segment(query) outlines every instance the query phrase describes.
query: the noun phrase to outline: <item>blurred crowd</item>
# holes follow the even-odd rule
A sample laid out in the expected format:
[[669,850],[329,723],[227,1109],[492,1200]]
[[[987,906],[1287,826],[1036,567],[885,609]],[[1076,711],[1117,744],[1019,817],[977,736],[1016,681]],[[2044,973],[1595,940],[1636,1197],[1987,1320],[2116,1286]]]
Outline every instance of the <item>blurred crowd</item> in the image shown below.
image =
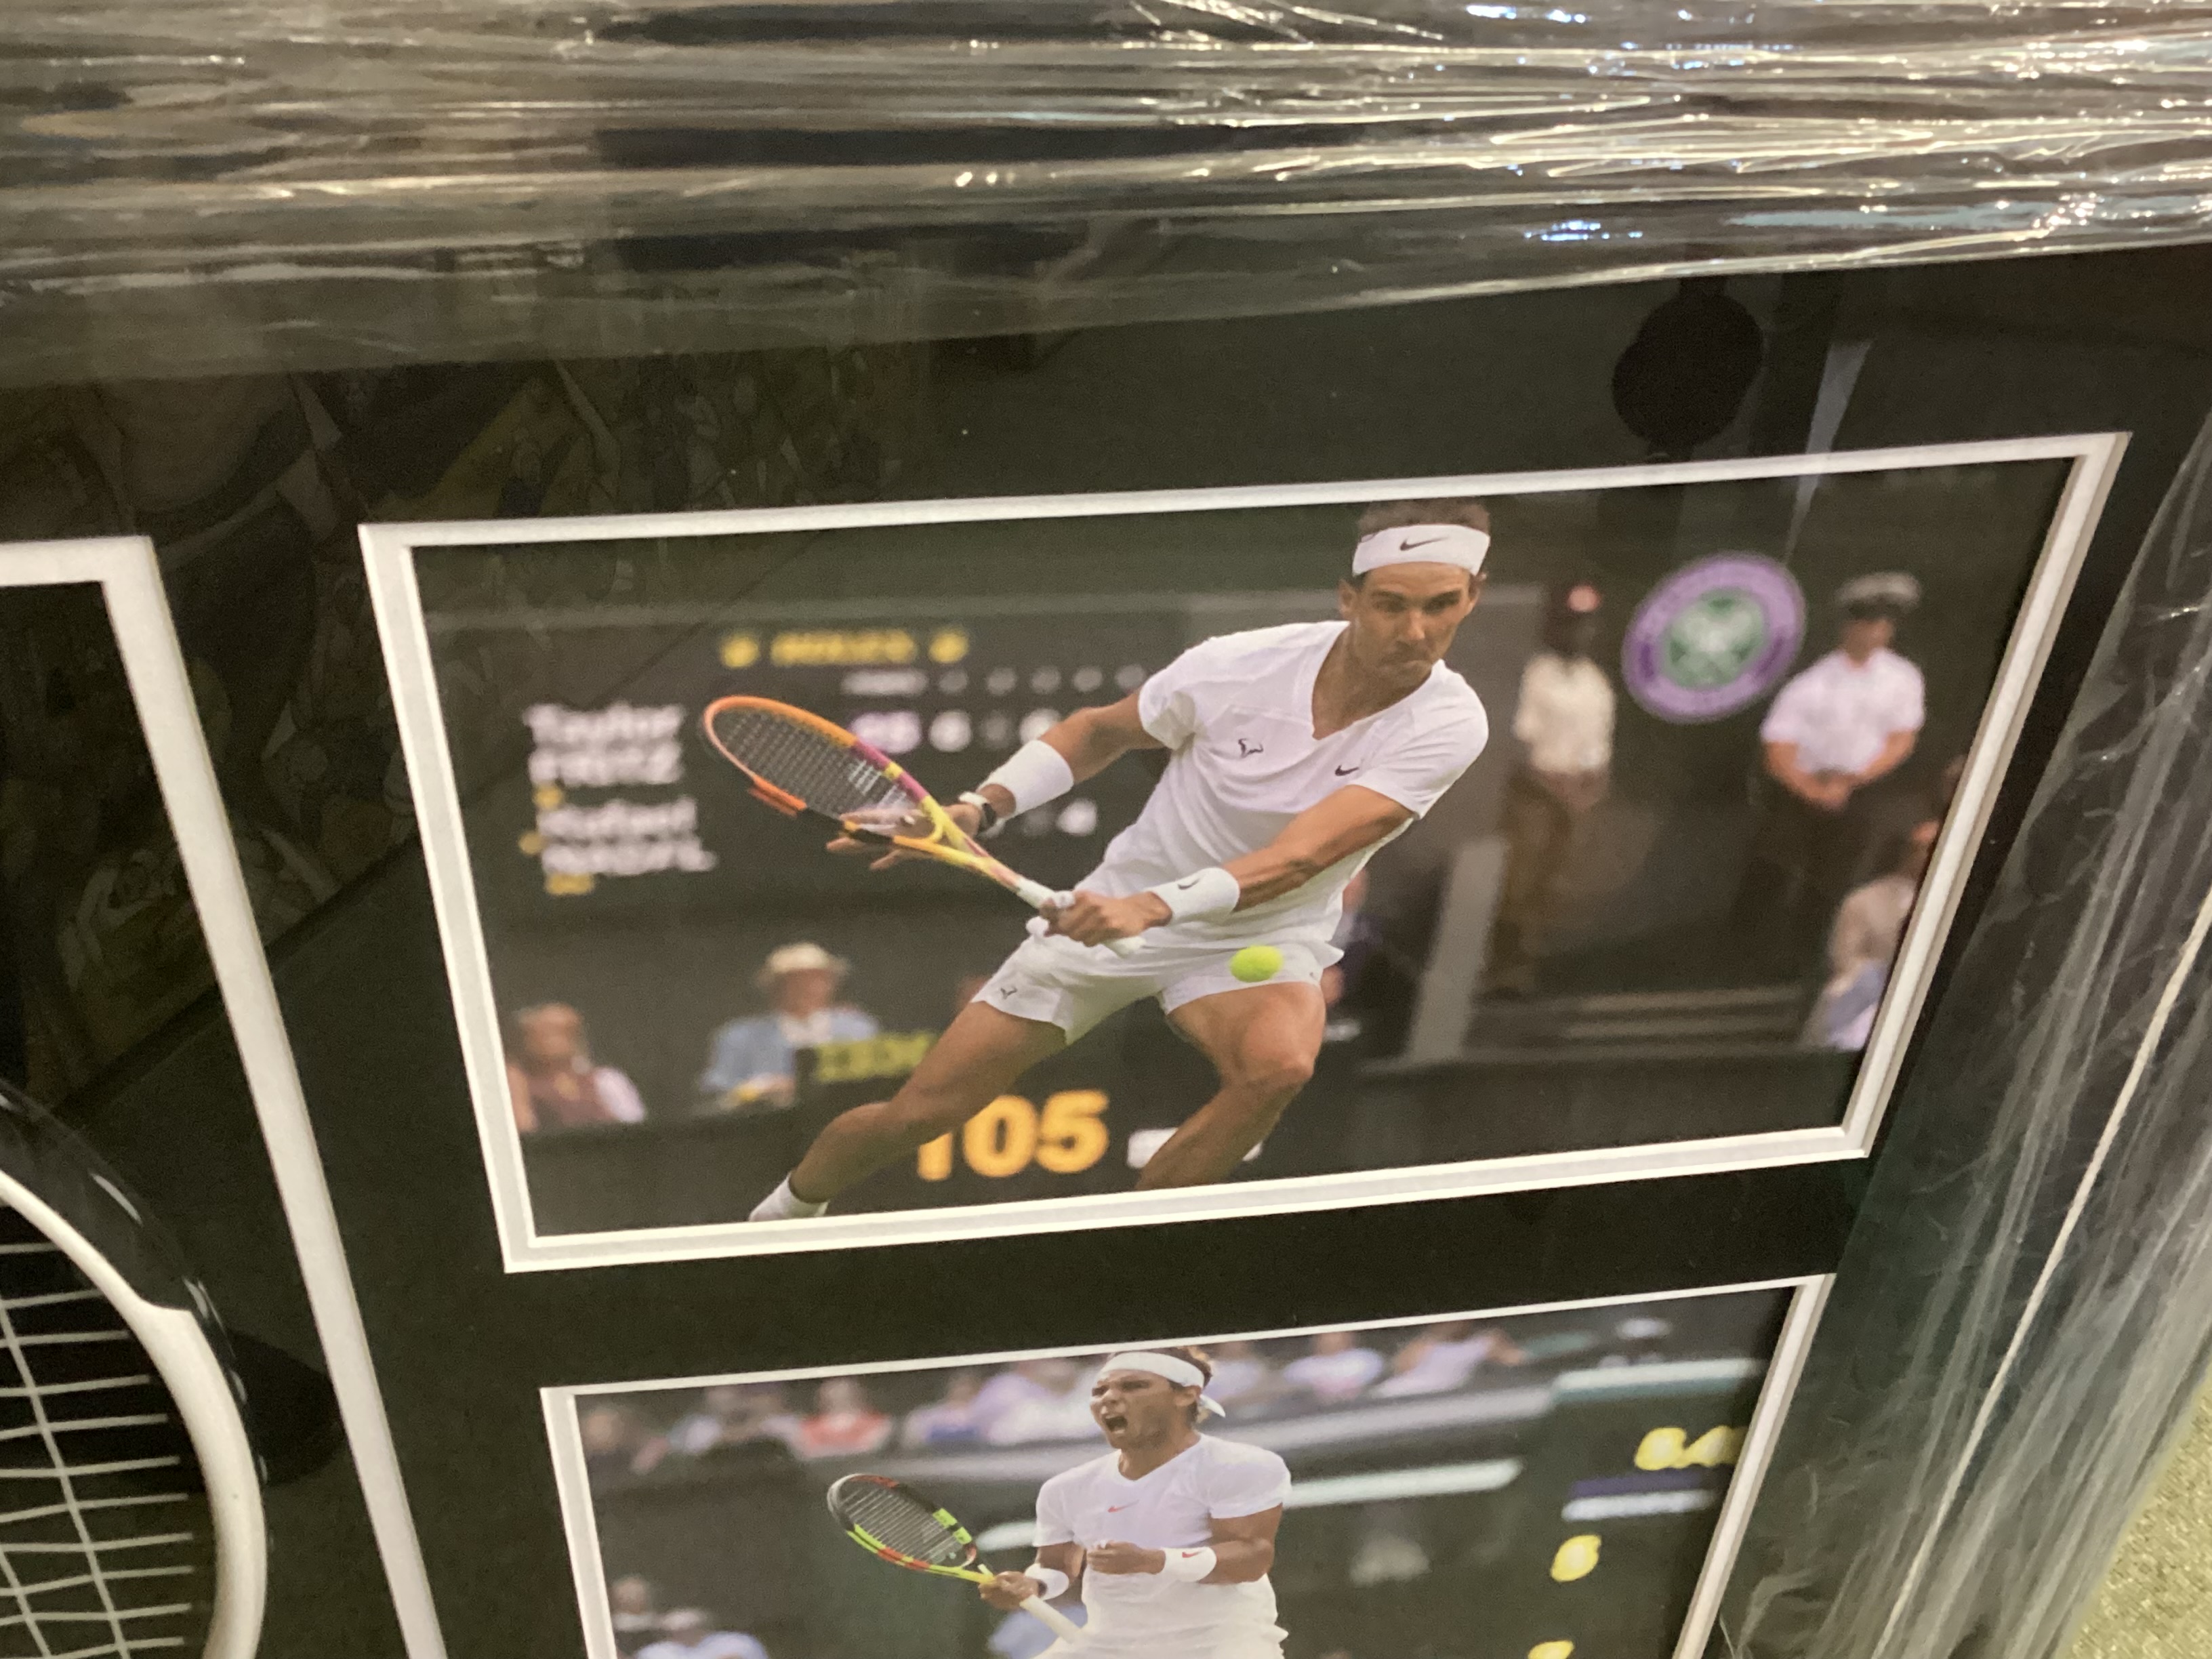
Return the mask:
[[[751,1446],[812,1461],[969,1445],[1001,1447],[1088,1439],[1098,1433],[1088,1409],[1096,1361],[1058,1357],[1022,1360],[1003,1367],[826,1378],[804,1392],[781,1382],[729,1383],[676,1395],[658,1409],[636,1397],[590,1402],[580,1412],[579,1430],[593,1484],[670,1473],[727,1449]],[[1224,1342],[1207,1351],[1215,1371],[1207,1392],[1228,1410],[1228,1425],[1452,1392],[1548,1364],[1622,1364],[1668,1357],[1673,1326],[1647,1312],[1625,1316],[1603,1311],[1516,1333],[1495,1323],[1459,1319],[1405,1330],[1328,1332],[1294,1340]]]
[[617,1650],[623,1659],[770,1659],[764,1644],[748,1633],[721,1628],[713,1614],[701,1607],[662,1608],[659,1588],[642,1576],[630,1575],[615,1580],[608,1588]]

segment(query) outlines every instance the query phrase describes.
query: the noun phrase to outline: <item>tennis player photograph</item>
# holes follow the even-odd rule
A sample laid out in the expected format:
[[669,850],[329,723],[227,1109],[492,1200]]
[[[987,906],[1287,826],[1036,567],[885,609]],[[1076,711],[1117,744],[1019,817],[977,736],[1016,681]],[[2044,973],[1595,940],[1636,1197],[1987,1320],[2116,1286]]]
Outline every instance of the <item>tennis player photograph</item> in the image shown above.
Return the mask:
[[1498,1164],[1632,1149],[1667,1168],[1873,1135],[1970,884],[1968,874],[2117,453],[2100,439],[2057,440],[1595,473],[695,514],[696,534],[611,517],[506,545],[501,526],[374,527],[366,542],[507,1259],[769,1251],[1479,1191]]
[[572,1539],[588,1650],[599,1659],[710,1651],[795,1659],[864,1652],[893,1659],[1389,1659],[1416,1652],[1486,1659],[1577,1654],[1645,1659],[1702,1652],[1711,1612],[1698,1587],[1719,1581],[1757,1479],[1760,1421],[1778,1413],[1792,1363],[1775,1359],[1794,1305],[1809,1319],[1795,1286],[1777,1285],[1650,1300],[1063,1352],[984,1356],[872,1370],[778,1374],[551,1393],[547,1412]]

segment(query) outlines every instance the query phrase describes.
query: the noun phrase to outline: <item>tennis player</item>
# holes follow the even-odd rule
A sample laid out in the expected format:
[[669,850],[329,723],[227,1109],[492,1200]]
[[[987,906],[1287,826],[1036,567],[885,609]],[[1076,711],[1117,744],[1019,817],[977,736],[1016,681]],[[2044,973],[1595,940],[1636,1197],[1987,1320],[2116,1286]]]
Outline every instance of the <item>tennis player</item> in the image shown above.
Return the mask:
[[1203,1393],[1212,1367],[1195,1350],[1120,1352],[1107,1359],[1091,1389],[1091,1413],[1112,1449],[1045,1482],[1036,1501],[1037,1557],[1024,1572],[1001,1574],[979,1591],[992,1606],[1012,1612],[1032,1595],[1054,1600],[1079,1582],[1087,1617],[1080,1651],[1089,1659],[1278,1659],[1284,1638],[1268,1575],[1291,1478],[1281,1457],[1264,1449],[1200,1434],[1198,1423],[1223,1409]]
[[[751,1213],[756,1221],[820,1215],[836,1196],[878,1168],[958,1127],[1043,1059],[1132,1001],[1151,995],[1216,1067],[1220,1088],[1152,1156],[1137,1184],[1154,1188],[1223,1180],[1270,1131],[1311,1073],[1326,1024],[1320,977],[1340,953],[1331,944],[1345,886],[1377,850],[1426,811],[1481,753],[1489,727],[1478,696],[1443,659],[1480,595],[1491,533],[1480,502],[1450,499],[1388,504],[1368,510],[1338,602],[1341,619],[1227,634],[1195,645],[1120,702],[1078,711],[1025,745],[949,811],[965,831],[988,838],[1010,817],[1045,805],[1133,750],[1166,749],[1172,757],[1142,811],[1039,936],[1016,949],[889,1101],[856,1107],[826,1125],[793,1174]],[[1256,982],[1231,971],[1238,951],[1256,945],[1279,953],[1279,965]],[[1141,935],[1143,948],[1126,957],[1095,946]],[[875,854],[881,848],[841,838],[832,851]]]

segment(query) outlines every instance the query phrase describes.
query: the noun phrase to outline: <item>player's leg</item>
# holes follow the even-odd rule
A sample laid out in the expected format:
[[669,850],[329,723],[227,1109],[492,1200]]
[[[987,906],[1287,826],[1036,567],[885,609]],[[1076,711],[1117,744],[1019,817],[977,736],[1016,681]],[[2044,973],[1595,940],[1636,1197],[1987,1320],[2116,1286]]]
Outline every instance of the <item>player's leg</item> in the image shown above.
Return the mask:
[[[811,1213],[855,1182],[940,1135],[951,1132],[1011,1087],[1029,1067],[1065,1045],[1066,1036],[1057,1026],[972,1001],[965,1006],[890,1100],[855,1107],[836,1118],[820,1132],[783,1188],[805,1209],[788,1209],[788,1214]],[[756,1218],[781,1218],[781,1215],[756,1212]]]
[[1220,1079],[1220,1089],[1156,1152],[1140,1173],[1138,1186],[1146,1188],[1201,1184],[1224,1179],[1263,1139],[1311,1075],[1326,1024],[1326,1006],[1318,985],[1303,981],[1224,990],[1181,1003],[1170,1012],[1174,1024],[1209,1058]]

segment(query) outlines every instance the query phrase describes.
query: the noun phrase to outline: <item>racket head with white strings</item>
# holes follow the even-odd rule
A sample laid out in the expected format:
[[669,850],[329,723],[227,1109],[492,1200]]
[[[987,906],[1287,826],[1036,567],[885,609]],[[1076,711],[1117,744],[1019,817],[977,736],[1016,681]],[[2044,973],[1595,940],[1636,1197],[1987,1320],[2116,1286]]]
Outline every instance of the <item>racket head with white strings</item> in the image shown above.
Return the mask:
[[[854,1541],[878,1558],[908,1570],[984,1584],[995,1576],[980,1565],[978,1547],[956,1517],[902,1482],[881,1475],[857,1474],[842,1477],[830,1487],[826,1498],[830,1512]],[[1026,1598],[1022,1607],[1065,1640],[1080,1641],[1083,1629],[1036,1596]]]
[[[835,822],[845,834],[935,860],[992,880],[1040,911],[1066,902],[1066,896],[1021,876],[978,846],[906,769],[844,728],[799,708],[767,698],[735,695],[714,700],[702,714],[702,728],[711,744],[746,777],[757,799],[787,816],[808,811]],[[1132,956],[1142,947],[1136,939],[1119,939],[1107,945],[1117,956]],[[927,834],[893,833],[888,826],[920,822]]]
[[176,1655],[186,1659],[248,1659],[259,1642],[268,1579],[262,1468],[245,1425],[245,1396],[211,1306],[153,1219],[89,1149],[27,1096],[0,1082],[0,1654]]

